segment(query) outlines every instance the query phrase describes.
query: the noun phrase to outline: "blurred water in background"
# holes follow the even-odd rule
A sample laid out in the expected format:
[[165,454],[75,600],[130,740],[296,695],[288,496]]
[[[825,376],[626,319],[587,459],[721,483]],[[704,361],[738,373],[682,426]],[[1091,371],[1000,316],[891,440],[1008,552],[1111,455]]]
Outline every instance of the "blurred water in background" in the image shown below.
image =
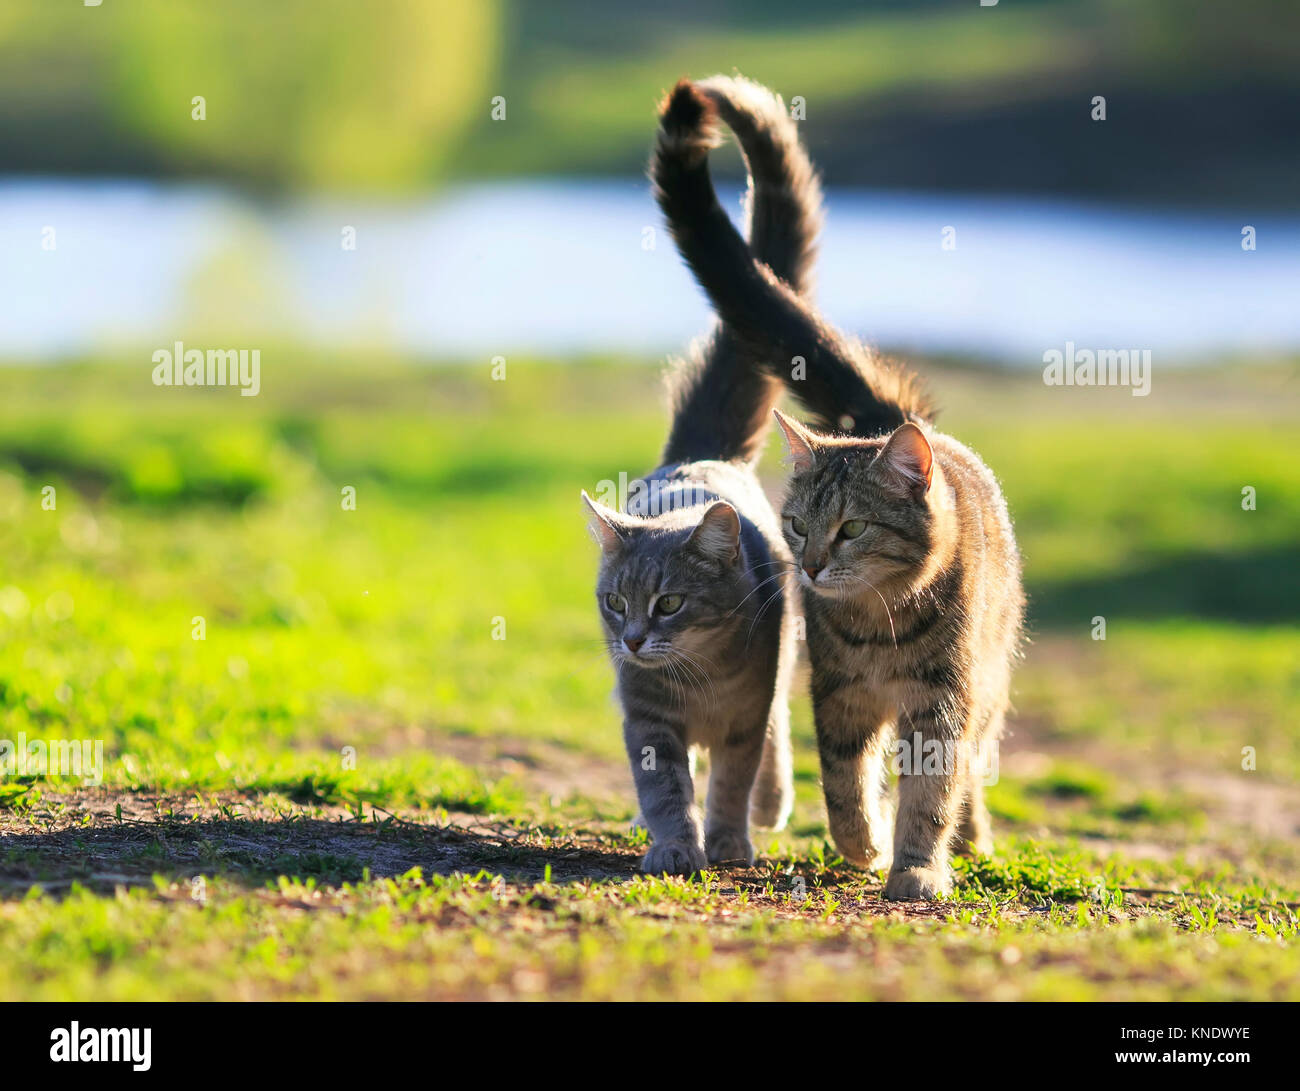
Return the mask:
[[[247,347],[291,339],[332,350],[381,347],[445,358],[522,354],[552,357],[602,352],[657,354],[673,351],[706,326],[709,310],[673,247],[642,178],[600,181],[526,181],[458,187],[412,203],[346,201],[258,204],[216,188],[175,183],[33,180],[0,182],[0,359],[39,359],[153,349],[182,339],[197,347]],[[1257,251],[1241,249],[1242,215],[1157,212],[1058,201],[831,190],[816,298],[834,321],[881,346],[976,354],[1024,366],[1041,366],[1042,352],[1070,340],[1085,348],[1150,348],[1158,359],[1194,360],[1300,348],[1300,217],[1263,215],[1246,220],[1258,231]],[[739,215],[739,190],[724,190],[726,205]],[[955,228],[955,249],[940,247],[944,227]],[[348,227],[355,228],[356,250],[342,245]]]

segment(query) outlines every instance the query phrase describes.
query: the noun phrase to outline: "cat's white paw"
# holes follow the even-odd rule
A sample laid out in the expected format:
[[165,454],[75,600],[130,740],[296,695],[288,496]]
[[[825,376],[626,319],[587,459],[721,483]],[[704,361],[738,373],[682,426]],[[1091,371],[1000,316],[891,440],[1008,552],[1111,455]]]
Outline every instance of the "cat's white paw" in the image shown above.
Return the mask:
[[704,870],[706,863],[705,855],[698,845],[685,840],[671,839],[652,844],[643,861],[642,868],[646,873],[659,874],[687,875]]
[[706,853],[709,863],[738,863],[747,866],[753,864],[754,854],[752,845],[748,837],[742,832],[730,830],[723,830],[706,835]]
[[951,877],[947,869],[915,867],[892,871],[888,877],[883,896],[889,900],[907,901],[932,900],[942,895],[950,893],[952,888]]

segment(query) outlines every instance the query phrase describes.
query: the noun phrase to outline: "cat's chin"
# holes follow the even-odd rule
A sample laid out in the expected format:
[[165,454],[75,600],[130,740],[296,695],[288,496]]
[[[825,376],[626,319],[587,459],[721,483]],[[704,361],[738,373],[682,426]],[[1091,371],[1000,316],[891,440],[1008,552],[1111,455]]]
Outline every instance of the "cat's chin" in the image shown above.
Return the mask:
[[840,583],[830,584],[814,583],[810,581],[803,581],[802,586],[820,597],[830,599],[844,599],[852,597],[852,585]]
[[620,665],[627,665],[646,670],[661,670],[668,661],[669,657],[666,653],[652,656],[639,656],[625,655],[619,659]]

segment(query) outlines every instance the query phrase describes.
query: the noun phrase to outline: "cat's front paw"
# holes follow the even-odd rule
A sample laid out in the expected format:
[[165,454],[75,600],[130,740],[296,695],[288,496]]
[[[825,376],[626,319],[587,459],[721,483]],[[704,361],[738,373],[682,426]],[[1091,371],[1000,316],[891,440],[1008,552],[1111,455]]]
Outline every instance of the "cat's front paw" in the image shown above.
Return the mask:
[[946,868],[911,867],[892,871],[888,877],[883,896],[889,900],[905,901],[932,900],[951,892],[952,886],[950,875]]
[[699,846],[689,841],[678,839],[671,839],[653,843],[643,860],[642,867],[646,873],[655,874],[689,875],[704,870],[706,864],[705,855]]
[[725,830],[706,835],[706,853],[709,863],[737,863],[746,866],[752,865],[754,858],[754,851],[748,836],[739,831]]

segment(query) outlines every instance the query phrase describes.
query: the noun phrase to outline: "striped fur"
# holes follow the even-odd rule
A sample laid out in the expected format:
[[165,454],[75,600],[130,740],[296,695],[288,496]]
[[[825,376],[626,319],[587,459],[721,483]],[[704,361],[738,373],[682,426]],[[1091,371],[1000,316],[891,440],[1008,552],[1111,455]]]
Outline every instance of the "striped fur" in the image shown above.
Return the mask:
[[[781,417],[794,466],[783,510],[783,529],[803,586],[817,736],[830,831],[844,858],[864,867],[890,868],[884,895],[897,899],[929,898],[950,890],[949,853],[953,847],[989,851],[992,842],[979,759],[997,741],[1008,708],[1011,669],[1018,652],[1024,605],[1019,556],[1005,502],[993,475],[968,448],[931,428],[932,408],[911,375],[880,363],[868,351],[826,324],[808,303],[749,253],[713,197],[704,154],[687,169],[659,180],[678,244],[732,334],[816,416],[817,432]],[[697,145],[706,148],[713,120],[701,91]],[[886,792],[890,765],[901,766],[896,809]]]
[[[625,513],[586,498],[602,555],[596,595],[624,709],[624,735],[644,823],[653,840],[642,866],[649,872],[692,873],[711,863],[753,860],[749,824],[780,828],[788,818],[793,798],[787,699],[795,653],[794,624],[797,602],[789,552],[753,469],[782,386],[759,368],[724,324],[676,371],[673,419],[661,466],[634,485]],[[754,252],[798,287],[807,283],[820,221],[820,194],[814,174],[778,99],[743,81],[718,79],[709,82],[711,100],[733,125],[751,170],[750,218]],[[678,114],[676,92],[666,100],[651,168],[654,177],[672,173],[700,154],[691,120]],[[696,807],[691,754],[698,746],[710,750],[711,770],[705,815]]]

